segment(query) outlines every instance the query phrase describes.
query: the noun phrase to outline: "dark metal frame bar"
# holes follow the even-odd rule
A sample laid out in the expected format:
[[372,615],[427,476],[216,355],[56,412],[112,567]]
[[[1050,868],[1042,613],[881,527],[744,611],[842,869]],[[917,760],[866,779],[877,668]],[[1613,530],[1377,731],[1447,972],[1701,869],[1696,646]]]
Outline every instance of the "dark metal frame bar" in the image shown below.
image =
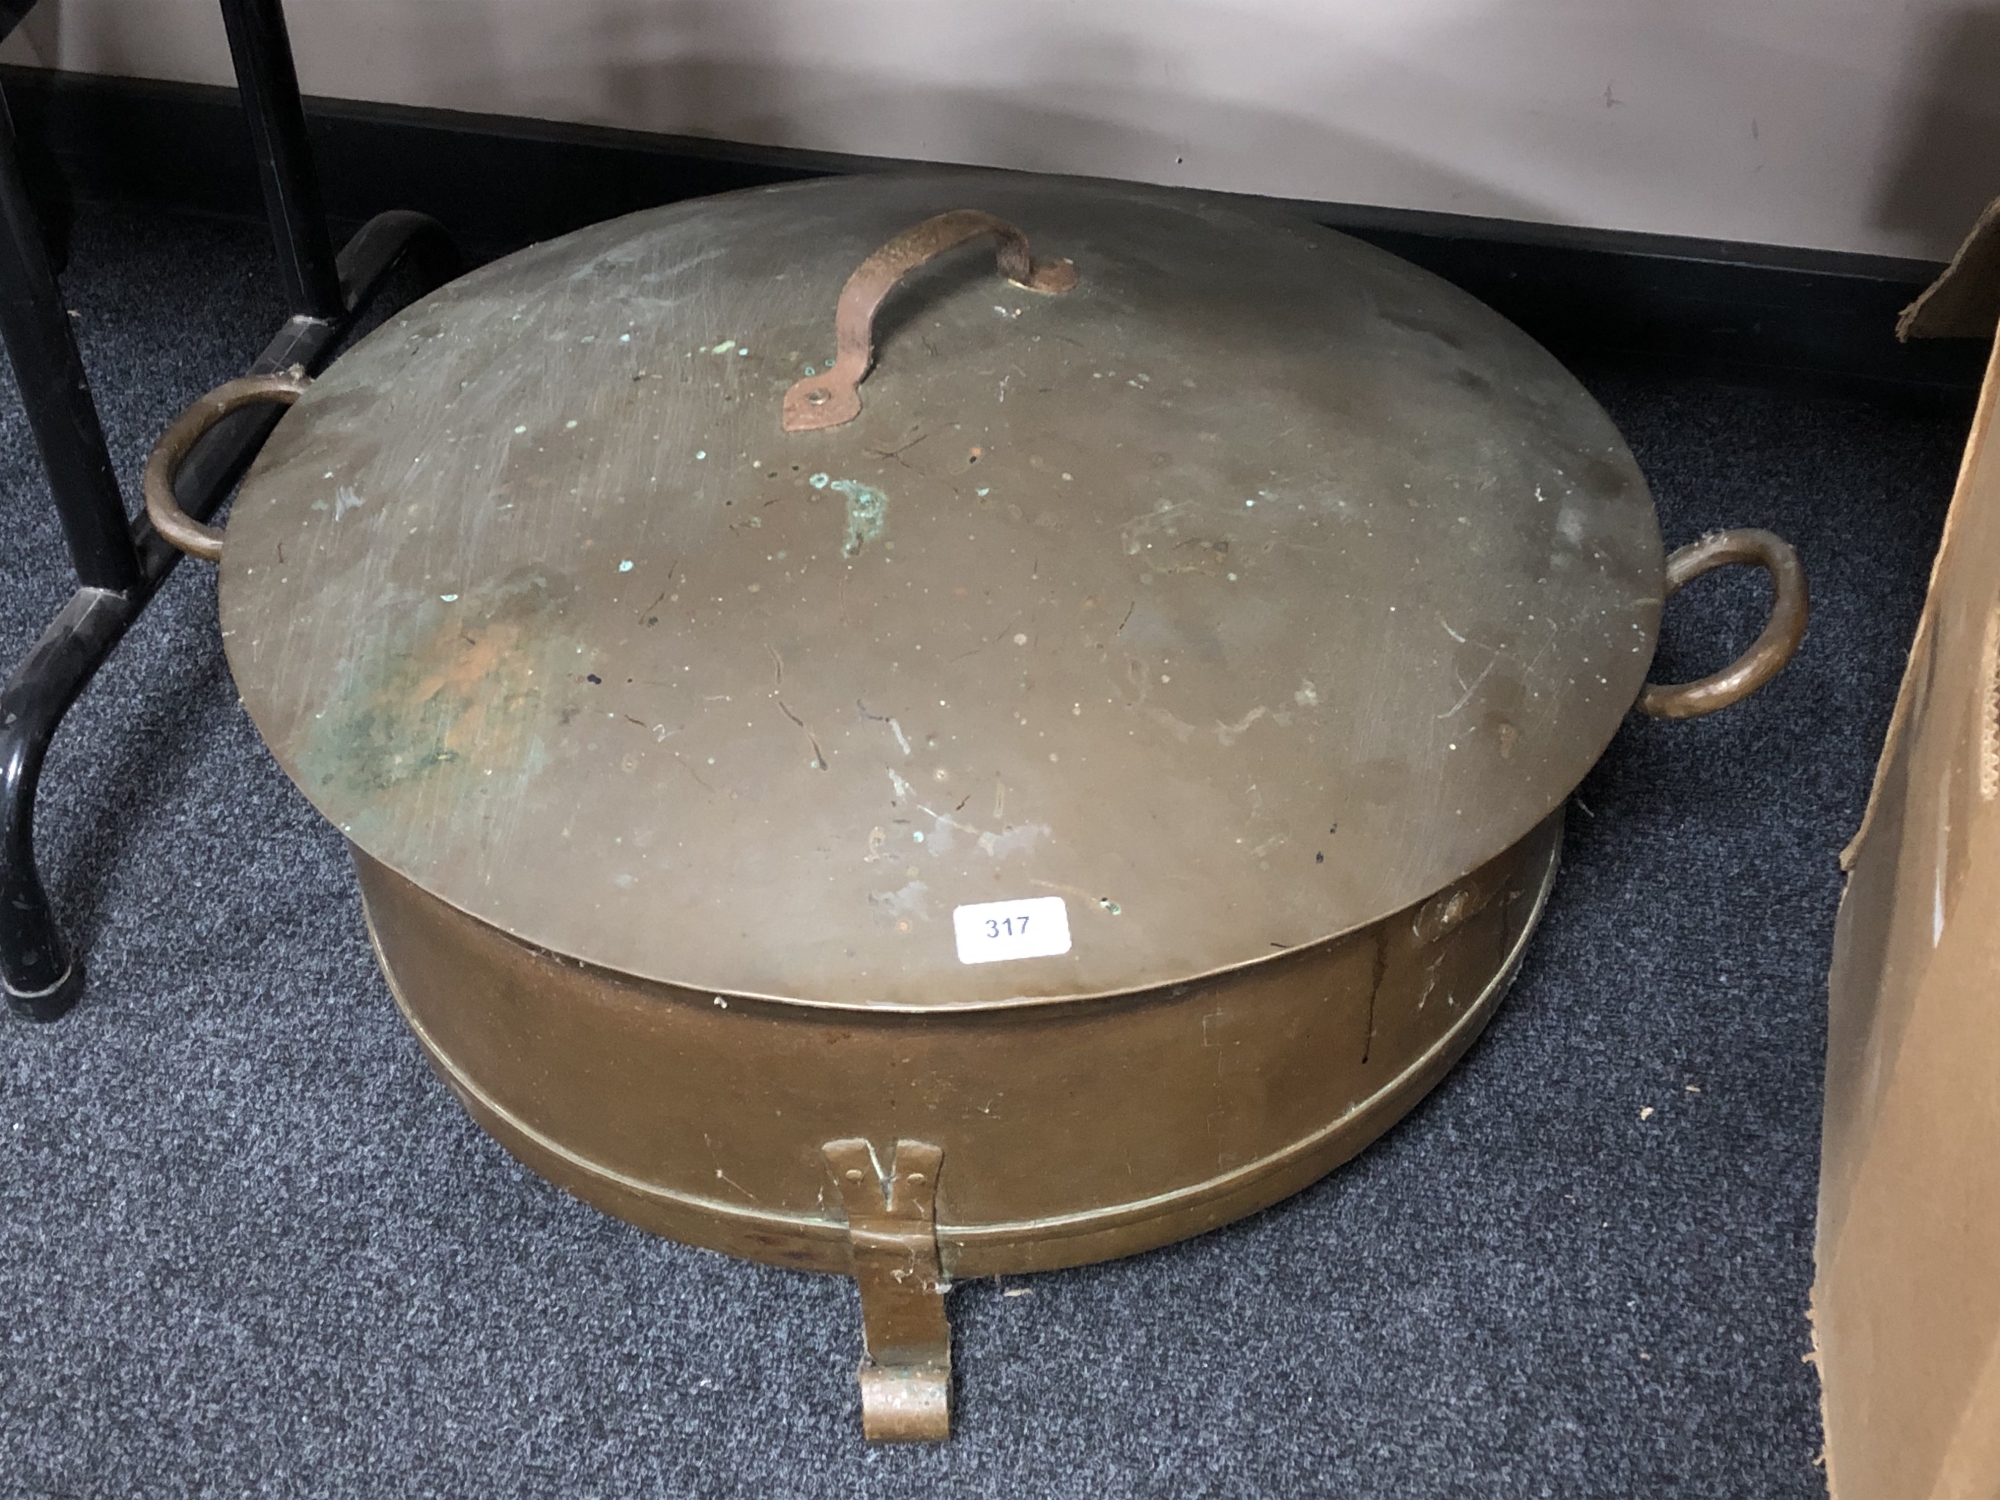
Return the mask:
[[[83,965],[55,918],[38,871],[32,837],[35,799],[45,754],[68,709],[181,557],[154,532],[144,513],[127,515],[65,308],[20,171],[10,118],[0,97],[0,335],[11,358],[77,573],[78,588],[0,691],[0,983],[15,1014],[45,1022],[65,1015],[83,993]],[[336,256],[326,224],[280,0],[221,0],[291,316],[251,366],[252,374],[298,367],[316,373],[379,300],[392,272],[407,264],[425,289],[457,275],[458,254],[442,227],[427,216],[398,210],[370,220]],[[239,411],[203,436],[181,468],[175,494],[189,516],[205,520],[220,506],[283,413],[277,407]]]

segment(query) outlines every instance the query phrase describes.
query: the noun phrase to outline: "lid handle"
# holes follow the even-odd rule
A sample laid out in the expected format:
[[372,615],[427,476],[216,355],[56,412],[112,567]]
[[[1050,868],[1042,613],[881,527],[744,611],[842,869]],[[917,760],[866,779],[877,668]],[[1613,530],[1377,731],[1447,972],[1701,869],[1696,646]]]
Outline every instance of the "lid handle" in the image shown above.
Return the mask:
[[1067,259],[1034,260],[1021,230],[986,212],[962,208],[937,215],[896,236],[867,258],[846,281],[835,308],[836,360],[824,373],[804,377],[788,389],[783,400],[783,429],[788,432],[814,431],[844,424],[860,414],[859,386],[871,369],[874,357],[873,323],[877,312],[889,293],[908,273],[964,242],[988,233],[997,237],[998,272],[1015,285],[1050,294],[1066,292],[1078,284],[1075,265]]
[[1795,654],[1805,635],[1809,609],[1806,575],[1793,548],[1769,530],[1741,529],[1713,533],[1675,551],[1666,561],[1665,592],[1668,598],[1690,581],[1718,567],[1733,564],[1755,564],[1769,572],[1775,591],[1768,623],[1754,643],[1728,668],[1694,682],[1674,685],[1646,684],[1636,704],[1641,712],[1653,717],[1679,719],[1703,716],[1742,700],[1776,676]]

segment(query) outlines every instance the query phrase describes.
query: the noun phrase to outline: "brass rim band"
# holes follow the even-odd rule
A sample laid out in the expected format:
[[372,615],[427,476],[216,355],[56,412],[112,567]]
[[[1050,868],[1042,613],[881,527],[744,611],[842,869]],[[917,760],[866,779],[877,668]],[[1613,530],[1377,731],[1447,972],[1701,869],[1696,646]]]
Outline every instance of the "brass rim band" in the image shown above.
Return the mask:
[[[937,1239],[948,1255],[966,1248],[1091,1235],[1133,1221],[1157,1218],[1238,1194],[1311,1159],[1353,1125],[1461,1053],[1484,1026],[1510,984],[1542,914],[1559,865],[1557,839],[1540,873],[1527,917],[1495,973],[1458,1021],[1398,1074],[1340,1116],[1277,1151],[1208,1179],[1146,1198],[1082,1212],[1038,1219],[979,1224],[937,1224]],[[509,1133],[588,1178],[616,1191],[673,1206],[693,1218],[730,1221],[767,1235],[844,1246],[847,1227],[838,1220],[755,1208],[663,1186],[625,1173],[564,1145],[493,1097],[440,1047],[404,996],[368,913],[369,939],[396,1004],[429,1057],[461,1099],[488,1118],[480,1122],[505,1143]],[[1324,1174],[1325,1167],[1297,1187]]]

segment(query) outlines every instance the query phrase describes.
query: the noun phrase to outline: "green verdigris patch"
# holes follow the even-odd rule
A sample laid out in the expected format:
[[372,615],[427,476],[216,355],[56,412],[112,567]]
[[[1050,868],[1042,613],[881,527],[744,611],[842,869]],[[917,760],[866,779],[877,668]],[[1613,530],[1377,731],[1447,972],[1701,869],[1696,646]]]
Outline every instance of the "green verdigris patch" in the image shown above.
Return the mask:
[[846,529],[842,549],[843,557],[856,557],[866,544],[880,538],[885,528],[887,495],[880,489],[855,480],[833,479],[824,474],[813,474],[808,481],[816,489],[830,489],[846,498]]
[[[561,627],[568,586],[542,569],[525,568],[494,584],[466,589],[461,595],[425,597],[410,613],[351,657],[327,709],[315,720],[298,762],[307,785],[361,820],[346,829],[385,857],[404,850],[447,831],[429,827],[431,816],[481,816],[493,797],[512,797],[548,763],[543,733],[551,721],[549,697],[562,697],[575,648]],[[420,805],[429,812],[420,827],[415,815]]]

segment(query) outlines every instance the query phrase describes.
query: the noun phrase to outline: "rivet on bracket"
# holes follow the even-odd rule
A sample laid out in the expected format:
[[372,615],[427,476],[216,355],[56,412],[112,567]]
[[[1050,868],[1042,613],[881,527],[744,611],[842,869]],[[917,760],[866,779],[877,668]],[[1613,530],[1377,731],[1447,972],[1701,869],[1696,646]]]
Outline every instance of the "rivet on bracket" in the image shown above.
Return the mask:
[[865,1437],[871,1441],[941,1441],[950,1435],[950,1337],[935,1230],[935,1195],[942,1152],[936,1145],[901,1139],[885,1182],[868,1141],[848,1138],[825,1143],[823,1153],[846,1210],[852,1264],[862,1306],[865,1355],[858,1372]]

